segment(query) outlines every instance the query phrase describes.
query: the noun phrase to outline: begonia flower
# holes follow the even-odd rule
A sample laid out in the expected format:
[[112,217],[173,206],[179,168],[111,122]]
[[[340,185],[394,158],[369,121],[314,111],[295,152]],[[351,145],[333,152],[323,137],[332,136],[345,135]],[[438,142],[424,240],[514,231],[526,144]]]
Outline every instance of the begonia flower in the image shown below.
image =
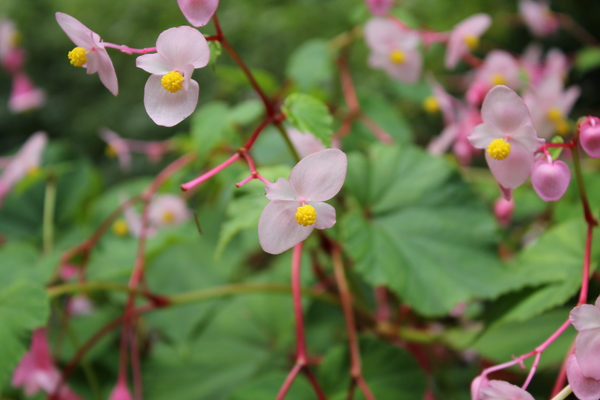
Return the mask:
[[567,378],[574,394],[580,400],[598,400],[600,397],[600,380],[598,380],[584,376],[577,361],[576,355],[572,354],[567,360],[566,369]]
[[475,148],[486,149],[486,160],[490,169],[500,186],[506,189],[513,189],[521,185],[529,177],[534,161],[534,154],[537,149],[544,144],[544,139],[538,138],[536,132],[532,126],[531,118],[527,107],[521,98],[511,89],[500,84],[489,91],[483,103],[481,114],[483,123],[475,127],[468,139]]
[[414,83],[419,79],[423,62],[421,53],[417,49],[420,39],[419,34],[403,27],[396,22],[390,19],[376,17],[368,21],[364,29],[365,39],[371,51],[369,58],[369,65],[373,68],[382,69],[393,78],[406,83]]
[[119,379],[109,398],[109,400],[132,400],[132,397],[126,383],[125,379]]
[[597,361],[600,360],[600,297],[596,300],[595,305],[585,304],[575,307],[570,313],[569,318],[575,329],[579,331],[576,337],[575,346],[575,354],[577,361],[582,373],[585,377],[600,380],[600,363]]
[[519,65],[516,59],[510,53],[500,50],[492,50],[486,57],[483,63],[477,70],[475,74],[475,78],[467,90],[465,97],[470,104],[477,106],[481,103],[490,89],[497,85],[504,85],[516,91],[521,85],[521,81],[519,73]]
[[99,78],[106,88],[115,96],[118,94],[118,82],[115,70],[111,60],[98,34],[92,31],[75,18],[63,13],[57,12],[56,17],[58,23],[69,38],[73,41],[76,46],[68,55],[71,64],[78,67],[85,67],[88,74],[98,73]]
[[561,160],[550,162],[543,159],[536,162],[532,169],[531,178],[532,186],[541,199],[547,202],[559,200],[567,190],[571,177],[569,167]]
[[315,137],[312,133],[306,132],[304,133],[294,128],[288,128],[287,131],[289,138],[298,154],[301,159],[312,153],[320,151],[325,149],[325,147],[321,141]]
[[149,219],[152,225],[158,228],[168,226],[178,225],[187,220],[191,217],[191,213],[182,197],[170,194],[164,194],[162,195],[156,195],[151,201],[149,205]]
[[491,18],[488,14],[480,13],[470,17],[457,24],[453,29],[448,40],[445,62],[446,68],[451,69],[455,68],[461,58],[479,45],[479,37],[488,29],[492,22]]
[[484,375],[478,375],[472,382],[470,388],[472,400],[480,400],[480,393],[482,388],[488,385],[489,381],[489,379]]
[[190,24],[196,27],[200,27],[206,25],[210,20],[218,8],[219,0],[177,0],[178,4],[183,14]]
[[197,30],[187,25],[168,29],[160,34],[156,42],[157,53],[143,55],[137,58],[136,66],[152,74],[145,85],[144,94],[144,104],[147,112],[151,119],[158,125],[171,127],[186,119],[195,109],[198,101],[199,87],[198,83],[191,79],[194,69],[203,67],[207,65],[210,57],[210,51],[205,37]]
[[289,179],[279,178],[277,182],[266,185],[267,197],[270,201],[263,211],[259,219],[258,230],[259,241],[264,251],[273,254],[281,253],[306,239],[315,228],[324,229],[332,227],[336,222],[335,208],[323,201],[329,200],[338,193],[344,183],[347,167],[347,157],[340,149],[325,149],[303,158],[291,171]]
[[581,145],[584,150],[590,157],[595,158],[600,158],[600,119],[596,117],[590,117],[592,116],[586,118],[580,123],[579,127],[580,135],[579,137]]
[[13,77],[13,86],[10,95],[8,104],[9,110],[13,113],[18,113],[35,109],[40,107],[45,104],[46,98],[44,91],[34,86],[28,76],[23,72],[16,72]]
[[20,40],[20,35],[14,23],[10,20],[4,18],[0,18],[0,64],[10,73],[15,73],[22,69],[25,59],[25,52],[18,44]]
[[549,8],[548,3],[544,1],[522,0],[519,3],[519,11],[525,23],[534,35],[540,37],[548,36],[556,32],[559,27],[559,21],[557,17]]
[[42,132],[35,132],[25,143],[17,153],[11,159],[4,169],[0,179],[0,205],[5,195],[10,191],[12,187],[29,173],[34,173],[39,168],[43,151],[46,146],[48,139],[46,133]]
[[67,303],[66,308],[67,313],[71,316],[82,316],[91,315],[95,309],[95,308],[92,302],[87,296],[83,295],[77,295],[70,298]]
[[479,396],[479,400],[535,400],[533,396],[525,390],[517,386],[504,381],[494,380],[490,380],[485,386],[480,389]]
[[389,11],[393,4],[393,0],[366,0],[367,7],[368,7],[370,12],[375,15],[380,16],[386,15]]
[[109,157],[117,157],[119,162],[120,168],[124,171],[129,171],[131,167],[131,158],[130,149],[125,139],[121,138],[118,134],[109,129],[105,128],[101,128],[99,134],[102,139],[107,143],[106,154]]
[[548,139],[555,133],[563,135],[569,133],[569,126],[567,122],[567,117],[573,106],[580,94],[580,88],[576,86],[572,86],[565,90],[562,77],[554,75],[546,78],[535,88],[524,93],[523,98],[531,113],[533,125],[539,136]]

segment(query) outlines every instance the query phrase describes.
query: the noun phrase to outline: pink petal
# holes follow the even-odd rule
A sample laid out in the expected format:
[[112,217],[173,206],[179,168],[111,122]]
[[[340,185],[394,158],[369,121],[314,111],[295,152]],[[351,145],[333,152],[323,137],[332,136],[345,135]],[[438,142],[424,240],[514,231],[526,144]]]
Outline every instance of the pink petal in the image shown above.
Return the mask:
[[10,163],[6,166],[0,179],[4,186],[9,188],[13,186],[23,178],[30,169],[38,167],[41,162],[42,154],[48,142],[48,138],[45,132],[36,132],[26,141],[16,155],[11,159]]
[[404,42],[404,37],[407,31],[403,29],[395,22],[390,19],[377,17],[369,20],[365,26],[364,31],[365,39],[370,49],[375,52],[387,54],[393,49],[398,48],[398,44]]
[[445,63],[446,68],[453,69],[458,63],[464,54],[468,53],[469,49],[464,41],[465,37],[468,35],[479,38],[489,27],[492,21],[490,16],[486,14],[480,13],[481,14],[476,14],[466,19],[455,26],[448,41]]
[[574,308],[571,311],[569,317],[571,322],[575,328],[579,331],[587,330],[592,329],[596,329],[600,328],[600,310],[598,307],[588,304],[584,304]]
[[600,119],[593,117],[587,117],[580,125],[580,142],[584,150],[588,155],[593,158],[600,158]]
[[455,140],[459,132],[457,124],[450,124],[441,132],[439,136],[433,139],[428,145],[427,149],[430,154],[436,155],[440,155],[445,153],[445,152]]
[[596,379],[600,379],[600,364],[598,361],[600,358],[600,329],[586,329],[579,332],[576,338],[575,353],[580,368],[584,376]]
[[173,71],[173,67],[169,61],[164,58],[161,54],[155,53],[153,54],[147,54],[137,57],[136,62],[136,66],[140,68],[149,73],[154,74],[163,75],[169,72]]
[[519,128],[528,125],[532,125],[531,118],[529,111],[522,99],[511,89],[503,85],[497,85],[489,91],[483,103],[481,112],[484,123],[492,125],[496,127],[505,133],[511,133],[515,131]]
[[493,140],[504,138],[504,134],[501,130],[494,126],[489,124],[484,123],[476,126],[473,130],[471,134],[468,138],[469,142],[476,148],[481,149],[486,149]]
[[258,227],[258,231],[259,241],[264,251],[271,254],[279,254],[289,249],[307,238],[314,229],[314,225],[305,227],[297,223],[295,216],[297,209],[301,204],[297,201],[289,201],[275,200],[267,204],[260,217]]
[[497,160],[492,158],[486,153],[486,160],[491,171],[499,184],[508,189],[513,189],[519,186],[526,181],[530,174],[534,161],[533,153],[516,142],[508,141],[511,145],[511,151],[508,157],[503,160]]
[[336,222],[336,212],[333,206],[323,202],[309,202],[305,203],[314,207],[317,216],[316,221],[314,227],[318,229],[327,229],[332,227]]
[[87,50],[89,50],[100,43],[100,36],[92,31],[75,18],[69,15],[58,12],[55,15],[58,23],[66,34],[72,40],[74,44]]
[[101,128],[99,134],[103,140],[115,150],[117,154],[120,166],[123,171],[129,171],[131,164],[131,156],[129,147],[124,139],[114,132],[106,128]]
[[113,95],[118,96],[118,82],[116,73],[112,62],[107,52],[104,48],[99,48],[94,51],[88,53],[88,60],[95,58],[97,69],[98,75],[101,81],[104,85]]
[[[149,207],[149,218],[153,226],[159,227],[177,225],[187,220],[191,217],[191,213],[184,199],[179,196],[171,194],[156,195],[151,201]],[[170,215],[172,219],[165,218],[166,213]]]
[[505,381],[491,380],[488,385],[482,388],[480,392],[480,400],[535,400],[531,394],[517,386],[511,384]]
[[303,201],[324,201],[328,200],[337,194],[341,188],[345,179],[347,167],[347,157],[341,150],[334,148],[330,148],[314,153],[302,159],[291,171],[289,182],[298,195],[298,200]]
[[534,153],[538,149],[545,143],[545,139],[538,138],[537,134],[534,128],[530,124],[519,128],[511,134],[507,135],[507,139],[513,142],[519,142],[523,147],[527,148],[530,152]]
[[178,4],[185,17],[193,26],[198,27],[206,25],[210,20],[217,9],[219,1],[217,0],[178,0]]
[[387,59],[383,67],[390,76],[399,81],[411,84],[416,82],[419,80],[422,68],[423,60],[421,53],[414,50],[408,50],[404,52],[406,59],[402,64],[395,64],[388,60]]
[[116,385],[111,394],[109,398],[109,400],[132,400],[132,397],[127,386],[126,382],[123,380],[119,380]]
[[205,38],[198,30],[188,26],[181,26],[168,29],[162,32],[159,36],[156,43],[157,51],[162,56],[172,65],[174,70],[178,70],[191,63],[196,68],[200,68],[206,66],[210,58],[210,51]]
[[371,13],[377,15],[385,15],[393,5],[393,0],[366,0],[367,5]]
[[188,90],[181,90],[175,93],[172,93],[164,89],[161,83],[161,76],[157,75],[151,75],[148,80],[145,86],[144,99],[144,104],[147,112],[151,119],[158,125],[169,127],[177,124],[192,114],[196,107],[198,101],[199,87],[197,81],[190,80]]
[[480,397],[481,389],[488,385],[489,380],[488,380],[487,376],[483,375],[479,375],[472,381],[471,386],[471,392],[472,400],[480,400]]
[[536,192],[542,200],[549,202],[550,201],[557,201],[563,196],[567,189],[570,181],[570,171],[567,165],[561,161],[556,161],[552,163],[549,163],[545,160],[538,160],[533,167],[531,177],[532,184]]
[[289,181],[283,178],[279,178],[275,183],[266,184],[266,197],[270,200],[293,200],[298,201],[297,194],[294,189],[289,182]]
[[596,400],[600,398],[600,381],[592,378],[588,378],[583,375],[577,361],[576,356],[573,354],[567,359],[566,370],[568,381],[574,393],[579,400]]

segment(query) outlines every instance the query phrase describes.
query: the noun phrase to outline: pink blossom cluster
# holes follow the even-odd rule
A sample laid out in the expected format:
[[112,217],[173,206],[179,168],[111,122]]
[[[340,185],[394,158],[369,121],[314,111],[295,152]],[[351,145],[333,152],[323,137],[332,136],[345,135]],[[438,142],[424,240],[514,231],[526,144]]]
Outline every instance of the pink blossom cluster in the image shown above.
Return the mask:
[[171,149],[171,141],[143,141],[123,138],[115,132],[107,128],[101,128],[99,134],[102,140],[107,144],[106,153],[108,157],[117,157],[121,170],[128,171],[131,169],[132,153],[145,154],[149,161],[155,163],[160,161],[164,154],[168,153]]
[[[148,225],[145,231],[146,237],[154,236],[160,229],[181,224],[191,217],[191,212],[187,206],[184,199],[179,196],[168,194],[161,194],[153,197],[150,202],[148,208]],[[136,210],[129,206],[124,208],[124,215],[127,226],[127,230],[123,233],[129,233],[135,237],[139,237],[142,233],[142,217]]]

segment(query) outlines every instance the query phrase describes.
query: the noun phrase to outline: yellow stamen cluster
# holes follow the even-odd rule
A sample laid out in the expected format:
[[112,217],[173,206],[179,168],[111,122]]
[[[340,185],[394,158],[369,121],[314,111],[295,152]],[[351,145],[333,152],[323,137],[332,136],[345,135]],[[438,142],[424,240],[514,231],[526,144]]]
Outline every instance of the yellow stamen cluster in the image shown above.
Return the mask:
[[563,119],[559,119],[561,120],[555,122],[554,125],[555,125],[556,133],[562,136],[563,136],[567,135],[570,131],[570,126],[567,120]]
[[487,149],[488,154],[493,158],[497,160],[503,160],[509,156],[510,152],[510,148],[511,148],[510,144],[505,139],[501,138],[502,139],[496,139],[491,142]]
[[183,75],[176,71],[172,71],[162,76],[161,83],[164,89],[172,93],[175,93],[182,89],[182,83],[184,79]]
[[436,97],[434,96],[428,96],[423,102],[423,107],[427,113],[433,114],[438,112],[440,110],[440,106],[438,101]]
[[37,166],[33,166],[28,168],[26,174],[30,177],[36,177],[40,172],[41,171],[39,167]]
[[310,205],[304,205],[297,208],[297,211],[295,215],[297,223],[303,226],[313,225],[316,221],[316,211],[314,207]]
[[548,110],[547,115],[548,120],[555,122],[559,122],[559,121],[563,120],[563,115],[561,111],[558,107],[552,107],[552,108]]
[[175,216],[173,212],[168,210],[164,212],[162,216],[163,222],[166,224],[172,224],[175,220]]
[[400,50],[394,49],[396,50],[391,51],[389,55],[389,59],[392,63],[396,64],[400,64],[404,63],[406,55]]
[[480,40],[479,42],[479,38],[473,35],[465,35],[463,38],[464,43],[466,44],[468,48],[472,50],[478,47]]
[[129,230],[126,221],[122,219],[119,219],[113,224],[112,229],[116,236],[122,236],[120,237],[127,235]]
[[22,36],[20,32],[14,32],[12,36],[9,38],[9,42],[11,46],[15,47],[19,47],[21,44],[22,40]]
[[499,73],[494,73],[491,79],[491,82],[494,86],[499,85],[503,85],[507,82],[506,81],[503,75]]
[[118,154],[118,153],[114,146],[113,146],[109,144],[106,148],[105,151],[106,156],[109,158],[116,158]]
[[78,47],[76,47],[68,53],[68,57],[72,65],[77,67],[81,67],[87,62],[87,58],[86,56],[87,52],[84,48]]

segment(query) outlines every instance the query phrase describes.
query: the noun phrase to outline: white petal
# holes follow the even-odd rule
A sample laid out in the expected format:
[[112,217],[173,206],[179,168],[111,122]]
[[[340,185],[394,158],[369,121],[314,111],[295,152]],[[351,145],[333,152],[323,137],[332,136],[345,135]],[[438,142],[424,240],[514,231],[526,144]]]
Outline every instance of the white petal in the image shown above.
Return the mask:
[[55,14],[57,22],[70,39],[78,46],[83,48],[89,50],[100,42],[100,37],[75,18],[69,15],[58,12]]
[[333,206],[323,202],[306,202],[315,208],[316,216],[316,221],[314,227],[318,229],[327,229],[332,227],[336,222],[336,212]]
[[266,184],[266,197],[270,200],[293,200],[297,201],[297,195],[289,181],[283,178],[280,178],[276,181],[278,182]]
[[210,57],[210,51],[205,38],[198,30],[188,26],[182,26],[173,28],[166,30],[160,34],[157,40],[157,52],[162,56],[177,69],[183,68],[186,64],[192,64],[196,68],[201,68],[208,64]]
[[300,201],[323,201],[328,200],[337,194],[341,188],[345,179],[347,168],[347,157],[340,149],[330,148],[309,155],[301,160],[291,171],[289,182],[296,192]]
[[492,158],[486,153],[486,160],[492,173],[499,184],[508,189],[513,189],[519,186],[526,181],[530,174],[534,163],[533,153],[529,151],[518,143],[514,142],[509,142],[511,145],[511,151],[508,157],[503,160],[497,160]]
[[485,124],[493,125],[505,133],[512,133],[521,127],[532,124],[529,110],[521,98],[511,89],[503,85],[497,85],[489,91],[484,100],[481,111],[482,117]]
[[600,396],[600,381],[590,378],[585,377],[581,371],[576,356],[573,354],[567,359],[566,370],[568,381],[576,397],[580,400],[597,400]]
[[600,378],[600,364],[598,361],[600,358],[600,329],[587,329],[578,333],[575,344],[575,354],[580,368],[584,376],[599,380]]
[[279,254],[289,249],[307,238],[314,229],[314,225],[305,227],[297,223],[295,216],[297,209],[301,204],[296,201],[287,201],[275,200],[267,204],[260,217],[258,227],[258,231],[259,241],[264,251],[271,254]]
[[191,25],[198,27],[206,25],[217,9],[219,1],[217,0],[178,0],[178,4],[182,12]]
[[97,69],[98,75],[101,81],[104,85],[113,95],[118,96],[118,81],[116,73],[112,62],[107,52],[104,48],[98,48],[98,49],[88,54],[88,56],[92,56],[96,57],[97,61]]
[[579,331],[590,329],[595,329],[600,328],[600,310],[598,307],[588,304],[584,304],[574,308],[570,313],[569,317],[574,327]]
[[492,141],[497,139],[504,138],[504,133],[494,126],[484,123],[476,126],[473,130],[471,135],[467,137],[467,138],[474,148],[483,149],[487,148]]
[[545,143],[545,139],[538,138],[537,134],[535,130],[532,126],[527,125],[517,129],[515,132],[507,137],[508,140],[517,141],[524,147],[528,149],[532,153],[538,149]]
[[175,93],[171,93],[163,88],[160,75],[151,75],[148,80],[145,86],[144,97],[144,104],[147,112],[151,119],[158,125],[170,127],[175,125],[187,118],[195,110],[198,100],[199,87],[196,81],[190,80],[188,90],[181,90]]
[[137,57],[136,62],[136,66],[140,68],[149,73],[154,74],[163,75],[174,70],[174,68],[169,61],[165,59],[162,55],[156,53],[154,54],[147,54]]

